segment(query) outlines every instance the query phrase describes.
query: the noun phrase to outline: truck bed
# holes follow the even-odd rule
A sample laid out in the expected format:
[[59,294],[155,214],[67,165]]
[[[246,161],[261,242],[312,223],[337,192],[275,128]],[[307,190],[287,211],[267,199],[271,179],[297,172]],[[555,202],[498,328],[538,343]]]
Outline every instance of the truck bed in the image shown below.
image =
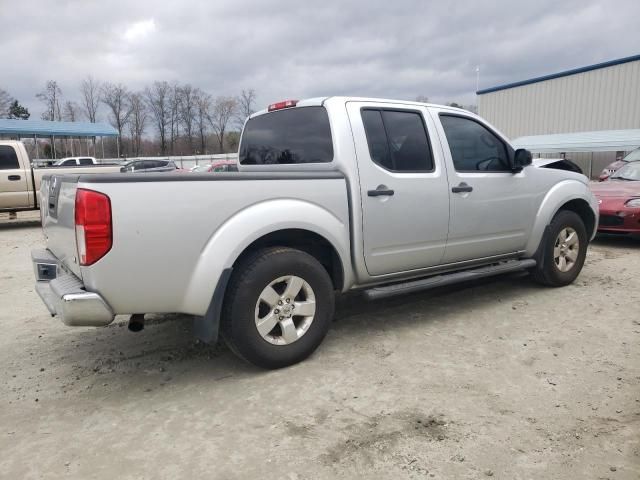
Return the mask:
[[[211,287],[192,280],[203,274],[197,270],[202,256],[216,254],[210,249],[243,250],[251,239],[239,234],[232,243],[218,241],[233,217],[245,217],[233,225],[250,225],[253,219],[269,215],[281,229],[293,228],[294,222],[287,220],[306,204],[321,208],[327,215],[343,226],[341,243],[349,244],[349,216],[346,181],[341,173],[335,171],[307,172],[238,172],[215,174],[145,174],[54,175],[44,181],[41,194],[50,198],[43,206],[43,222],[48,248],[66,268],[81,279],[88,290],[96,292],[113,301],[110,306],[116,314],[136,312],[157,313],[178,311],[202,316],[210,300]],[[76,188],[90,189],[109,195],[112,212],[113,246],[106,256],[90,267],[78,266],[73,217]],[[316,228],[317,218],[309,218],[309,230]],[[300,229],[299,219],[294,226]],[[212,276],[212,285],[218,280]]]

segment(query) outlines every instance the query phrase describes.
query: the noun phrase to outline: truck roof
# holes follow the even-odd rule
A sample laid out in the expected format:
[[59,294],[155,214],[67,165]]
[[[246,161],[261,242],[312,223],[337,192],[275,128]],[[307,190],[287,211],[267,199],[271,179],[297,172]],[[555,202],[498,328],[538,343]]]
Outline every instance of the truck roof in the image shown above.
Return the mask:
[[[321,106],[329,101],[343,103],[351,101],[366,102],[387,103],[407,105],[435,107],[442,108],[453,111],[471,113],[467,111],[459,108],[444,105],[405,100],[370,97],[333,96],[326,96],[324,97],[315,97],[306,99],[298,100],[295,107],[316,106]],[[252,114],[249,118],[251,118],[262,115],[269,112],[269,109],[264,109]]]

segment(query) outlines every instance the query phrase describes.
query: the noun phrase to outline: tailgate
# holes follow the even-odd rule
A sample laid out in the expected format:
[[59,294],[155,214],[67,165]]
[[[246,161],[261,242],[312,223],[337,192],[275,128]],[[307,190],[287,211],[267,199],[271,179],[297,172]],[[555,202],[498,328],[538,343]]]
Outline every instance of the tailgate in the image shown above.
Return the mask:
[[77,276],[82,277],[79,266],[75,232],[75,197],[77,186],[78,176],[66,175],[51,175],[42,178],[40,192],[42,223],[47,247],[58,259],[62,265]]

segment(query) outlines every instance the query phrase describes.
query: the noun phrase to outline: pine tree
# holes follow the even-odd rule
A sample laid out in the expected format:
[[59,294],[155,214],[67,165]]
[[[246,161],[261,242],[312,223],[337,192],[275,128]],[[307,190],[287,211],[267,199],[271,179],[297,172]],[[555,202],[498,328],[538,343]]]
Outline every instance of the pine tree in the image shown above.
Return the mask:
[[26,120],[30,118],[30,114],[27,108],[19,104],[18,100],[14,100],[10,105],[7,118],[11,119],[15,119]]

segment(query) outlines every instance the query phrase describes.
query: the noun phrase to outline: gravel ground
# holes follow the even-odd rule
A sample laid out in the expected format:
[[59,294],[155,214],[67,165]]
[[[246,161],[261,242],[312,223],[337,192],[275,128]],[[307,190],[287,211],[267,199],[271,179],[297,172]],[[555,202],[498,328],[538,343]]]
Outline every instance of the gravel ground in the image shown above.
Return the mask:
[[278,371],[260,371],[238,360],[223,346],[210,347],[193,341],[190,318],[177,315],[153,316],[142,333],[129,333],[124,316],[105,329],[69,328],[49,316],[34,291],[29,250],[43,243],[36,214],[21,214],[16,222],[0,216],[0,318],[4,326],[0,346],[0,478],[141,478],[306,479],[361,478],[640,479],[640,241],[623,238],[598,239],[591,247],[584,271],[575,284],[561,289],[544,289],[517,275],[368,304],[356,294],[340,300],[334,326],[316,354],[304,363]]

